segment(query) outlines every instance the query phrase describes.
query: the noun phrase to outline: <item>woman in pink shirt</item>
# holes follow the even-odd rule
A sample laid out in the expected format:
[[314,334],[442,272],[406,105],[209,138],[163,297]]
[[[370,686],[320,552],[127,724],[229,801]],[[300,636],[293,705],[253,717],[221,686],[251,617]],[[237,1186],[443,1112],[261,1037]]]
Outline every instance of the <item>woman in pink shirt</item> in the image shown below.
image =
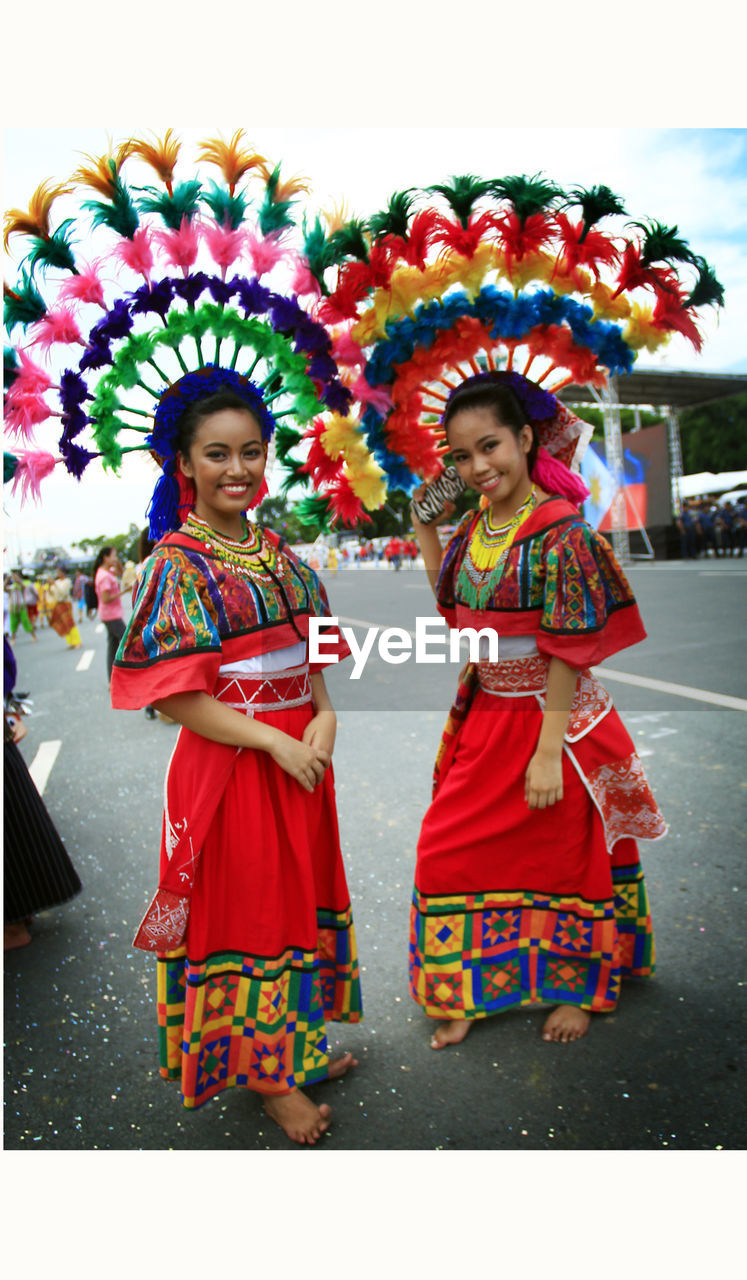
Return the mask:
[[94,583],[98,604],[99,617],[106,627],[108,635],[107,656],[107,669],[109,684],[114,659],[125,628],[120,586],[116,573],[120,567],[117,551],[113,546],[101,548],[95,561],[93,571]]

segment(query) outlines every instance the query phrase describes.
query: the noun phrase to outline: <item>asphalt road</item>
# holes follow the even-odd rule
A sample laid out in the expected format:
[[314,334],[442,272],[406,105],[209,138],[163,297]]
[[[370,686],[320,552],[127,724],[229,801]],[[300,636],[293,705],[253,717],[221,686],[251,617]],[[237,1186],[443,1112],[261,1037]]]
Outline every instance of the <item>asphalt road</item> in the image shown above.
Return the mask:
[[[540,1039],[542,1012],[516,1011],[476,1024],[464,1045],[436,1054],[428,1048],[428,1021],[408,995],[406,968],[408,912],[419,823],[429,798],[432,762],[459,668],[446,665],[388,665],[374,652],[359,683],[349,680],[350,663],[330,671],[328,682],[341,721],[335,760],[342,839],[359,942],[365,1021],[355,1028],[329,1027],[331,1045],[354,1049],[361,1066],[341,1082],[313,1087],[312,1097],[332,1102],[335,1120],[322,1145],[329,1150],[708,1150],[744,1146],[742,876],[744,813],[744,708],[713,704],[711,694],[747,699],[743,654],[746,560],[634,566],[630,574],[650,637],[608,663],[612,671],[703,692],[706,700],[610,678],[609,687],[638,745],[671,831],[665,841],[642,846],[656,932],[658,968],[654,981],[626,985],[616,1014],[595,1018],[586,1039],[572,1045],[547,1045]],[[264,1115],[256,1095],[235,1089],[192,1113],[181,1108],[177,1086],[160,1080],[157,1065],[154,960],[130,946],[134,931],[156,884],[162,776],[176,737],[176,726],[109,709],[106,685],[104,631],[93,620],[82,625],[83,650],[73,653],[47,628],[34,645],[23,632],[17,637],[18,687],[31,690],[35,709],[21,750],[31,764],[42,742],[61,742],[43,796],[85,886],[78,898],[33,920],[31,946],[5,953],[5,1148],[15,1150],[286,1150],[292,1145]],[[338,616],[413,631],[416,617],[436,614],[423,574],[412,571],[343,571],[326,580]],[[94,652],[88,669],[76,670],[83,651]]]

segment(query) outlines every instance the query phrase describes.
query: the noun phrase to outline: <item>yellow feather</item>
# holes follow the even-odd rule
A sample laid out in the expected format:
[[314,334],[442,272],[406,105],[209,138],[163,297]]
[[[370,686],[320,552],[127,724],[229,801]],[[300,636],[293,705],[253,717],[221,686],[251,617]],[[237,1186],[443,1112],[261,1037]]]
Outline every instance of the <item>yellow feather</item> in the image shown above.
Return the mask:
[[378,290],[374,296],[372,304],[362,317],[351,329],[351,337],[363,347],[375,337],[384,337],[386,332],[385,327],[386,321],[390,314],[390,297],[388,291]]
[[336,204],[330,209],[322,210],[321,215],[326,222],[329,235],[339,230],[351,220],[351,215],[345,200],[343,199],[340,203]]
[[52,179],[46,179],[37,187],[30,200],[28,210],[10,209],[5,214],[4,246],[7,251],[9,238],[14,232],[45,237],[49,237],[49,218],[52,205],[59,195],[71,193],[72,188],[63,184],[53,184]]
[[385,501],[387,492],[385,480],[385,473],[369,454],[369,460],[363,467],[353,467],[346,464],[344,471],[354,493],[361,501],[367,510],[372,510],[381,507]]
[[72,175],[72,181],[92,188],[109,199],[114,193],[114,179],[119,173],[124,161],[131,152],[132,141],[123,142],[115,150],[110,137],[108,151],[98,158],[85,153],[80,153],[88,163],[79,167]]
[[[292,178],[279,181],[274,189],[272,197],[274,203],[283,203],[302,193],[308,193],[310,189],[310,178],[297,176]],[[274,171],[264,160],[258,167],[265,181],[268,182]]]
[[644,347],[651,353],[655,352],[670,340],[671,333],[654,326],[652,310],[637,303],[632,303],[630,319],[623,333],[623,340],[637,351]]
[[129,143],[131,154],[136,155],[152,167],[163,182],[168,185],[173,181],[174,171],[182,143],[173,135],[173,131],[170,127],[160,141],[156,136],[153,142],[137,139],[131,139]]
[[330,458],[335,459],[347,448],[352,447],[356,438],[360,440],[360,436],[356,429],[356,420],[345,418],[338,414],[332,414],[326,423],[325,428],[319,440]]
[[219,167],[226,181],[232,189],[248,171],[265,163],[264,157],[242,144],[246,136],[244,129],[237,129],[228,143],[221,137],[203,140],[200,144],[201,150],[198,155],[198,160],[213,164]]
[[495,266],[495,257],[492,244],[480,243],[471,259],[458,254],[454,264],[455,272],[455,279],[460,283],[471,298],[475,297],[482,287],[485,277]]
[[612,295],[613,289],[600,281],[595,283],[589,291],[589,297],[593,304],[595,317],[609,320],[626,319],[631,313],[631,302],[622,294],[613,300]]

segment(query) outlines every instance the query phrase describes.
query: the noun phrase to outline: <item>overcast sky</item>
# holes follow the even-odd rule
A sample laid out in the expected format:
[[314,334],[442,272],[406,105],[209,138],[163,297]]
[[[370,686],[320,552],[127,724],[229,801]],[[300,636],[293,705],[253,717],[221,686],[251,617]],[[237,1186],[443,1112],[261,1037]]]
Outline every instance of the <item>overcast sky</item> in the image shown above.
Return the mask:
[[[186,129],[171,121],[184,144],[185,162],[194,155],[198,140],[244,127],[253,146],[273,162],[281,162],[285,175],[303,174],[312,182],[308,205],[321,209],[345,200],[351,215],[363,216],[383,206],[392,192],[410,186],[424,186],[464,172],[488,175],[542,172],[565,187],[603,182],[622,197],[631,218],[651,217],[678,228],[694,250],[708,259],[726,290],[726,305],[718,314],[710,308],[704,312],[704,347],[700,356],[682,339],[675,337],[665,351],[653,356],[643,353],[638,366],[734,372],[747,370],[745,334],[747,326],[747,129],[398,127],[312,128],[255,128],[243,117],[219,118]],[[68,545],[79,537],[122,532],[132,523],[142,525],[155,474],[151,460],[132,454],[119,478],[105,475],[97,464],[90,465],[80,486],[59,469],[43,483],[43,507],[24,507],[5,490],[6,544],[10,557],[27,556],[35,546]],[[103,154],[109,134],[116,140],[166,128],[159,120],[151,127],[117,113],[100,126],[75,128],[14,127],[4,130],[4,207],[24,207],[41,178],[65,179],[80,162],[80,153]],[[54,447],[37,428],[38,448]],[[14,237],[10,248],[23,253],[23,238]]]

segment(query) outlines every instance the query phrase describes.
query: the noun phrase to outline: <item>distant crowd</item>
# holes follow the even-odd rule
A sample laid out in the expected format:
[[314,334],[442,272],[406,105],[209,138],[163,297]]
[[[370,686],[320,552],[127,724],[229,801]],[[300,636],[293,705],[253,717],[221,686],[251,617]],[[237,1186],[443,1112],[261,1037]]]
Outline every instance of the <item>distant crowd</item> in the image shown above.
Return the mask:
[[683,501],[680,515],[676,521],[680,536],[682,558],[687,559],[707,558],[710,552],[713,557],[742,556],[745,544],[747,525],[747,503],[744,498],[735,503],[714,499],[706,496],[687,499]]

